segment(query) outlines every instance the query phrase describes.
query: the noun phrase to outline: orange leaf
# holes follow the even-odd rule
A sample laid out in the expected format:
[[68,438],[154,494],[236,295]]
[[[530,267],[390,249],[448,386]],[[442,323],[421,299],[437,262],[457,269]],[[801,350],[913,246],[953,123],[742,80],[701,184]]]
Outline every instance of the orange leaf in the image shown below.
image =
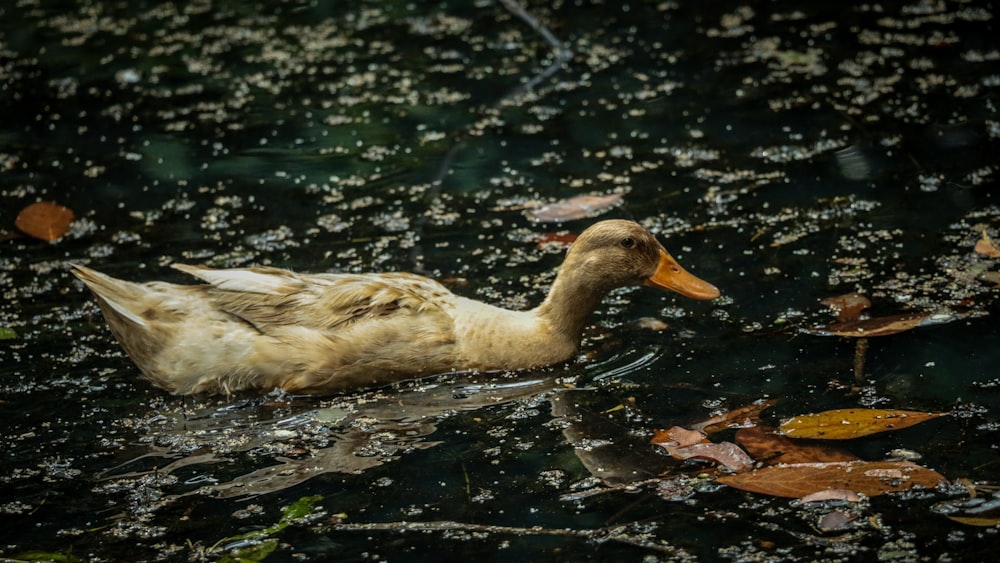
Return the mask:
[[798,416],[783,420],[780,425],[779,431],[784,435],[794,438],[811,438],[835,440],[851,439],[876,433],[909,427],[924,421],[942,416],[947,413],[933,413],[913,411],[878,409],[838,409],[817,413]]
[[826,444],[798,440],[775,434],[762,428],[755,427],[739,429],[736,434],[736,441],[745,448],[752,458],[767,465],[826,462],[855,461],[858,457],[843,449]]
[[731,428],[736,428],[752,426],[757,424],[761,413],[776,404],[778,400],[759,400],[751,404],[728,411],[695,424],[690,428],[702,431],[708,435]]
[[578,196],[557,202],[551,203],[529,211],[532,218],[539,222],[561,222],[594,216],[614,207],[621,201],[623,194],[615,193],[606,195],[588,195]]
[[876,496],[892,492],[904,491],[916,486],[932,488],[947,480],[941,475],[934,471],[909,462],[876,462],[854,461],[848,462],[797,464],[773,466],[718,478],[717,482],[745,491],[790,498],[800,498],[829,489],[843,489],[871,496]]
[[975,252],[982,254],[990,258],[1000,258],[1000,249],[993,242],[988,235],[986,229],[983,229],[982,234],[982,238],[978,240],[974,248]]
[[690,430],[679,426],[675,426],[665,430],[656,430],[650,442],[655,445],[660,445],[687,446],[699,443],[707,443],[709,442],[704,433],[696,430]]
[[52,202],[39,202],[29,205],[21,210],[15,221],[15,226],[27,235],[46,241],[53,241],[65,235],[74,219],[74,213],[69,209]]

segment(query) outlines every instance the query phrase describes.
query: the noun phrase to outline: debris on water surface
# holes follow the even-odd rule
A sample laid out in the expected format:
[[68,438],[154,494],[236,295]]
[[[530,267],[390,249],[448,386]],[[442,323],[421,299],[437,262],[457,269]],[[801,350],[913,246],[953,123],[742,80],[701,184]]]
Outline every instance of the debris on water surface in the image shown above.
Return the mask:
[[24,233],[41,240],[48,241],[54,241],[64,236],[69,230],[75,218],[74,213],[68,208],[53,202],[38,202],[27,206],[20,211],[15,220],[16,227]]
[[622,200],[624,194],[618,193],[604,195],[589,195],[577,196],[558,202],[547,204],[528,211],[529,216],[539,222],[563,222],[596,216],[618,205]]

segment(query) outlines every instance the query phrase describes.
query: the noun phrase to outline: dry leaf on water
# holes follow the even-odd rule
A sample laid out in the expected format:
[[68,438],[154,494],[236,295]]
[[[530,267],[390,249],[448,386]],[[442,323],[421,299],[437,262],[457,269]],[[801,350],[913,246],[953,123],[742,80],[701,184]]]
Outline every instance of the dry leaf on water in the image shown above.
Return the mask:
[[943,476],[934,471],[909,462],[876,462],[855,461],[849,462],[796,464],[773,466],[718,478],[717,482],[745,491],[790,498],[801,498],[830,489],[841,489],[871,496],[894,492],[904,491],[916,486],[932,488],[946,481]]
[[605,195],[583,195],[552,203],[527,211],[531,218],[538,222],[562,222],[595,216],[616,206],[622,200],[623,194],[617,193]]
[[806,463],[853,461],[860,459],[847,451],[829,444],[794,439],[779,435],[759,427],[739,429],[736,434],[736,440],[749,454],[752,458],[767,465]]
[[674,426],[670,429],[657,431],[650,443],[663,447],[674,459],[704,459],[721,464],[731,471],[740,472],[750,469],[753,465],[753,460],[738,446],[730,442],[713,443],[707,440],[702,432]]
[[783,435],[794,438],[809,438],[835,440],[850,439],[886,431],[902,429],[947,414],[900,410],[878,409],[838,409],[817,413],[798,416],[783,420],[779,429]]
[[67,233],[74,219],[74,214],[70,209],[52,202],[39,202],[29,205],[21,210],[15,221],[15,226],[24,233],[35,238],[47,241],[52,241],[62,237]]

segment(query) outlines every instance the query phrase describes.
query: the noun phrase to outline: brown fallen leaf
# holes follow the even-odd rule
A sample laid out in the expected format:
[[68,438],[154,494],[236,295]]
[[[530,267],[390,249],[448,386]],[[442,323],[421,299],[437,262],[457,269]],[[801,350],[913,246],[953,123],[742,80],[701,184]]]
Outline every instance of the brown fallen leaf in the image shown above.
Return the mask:
[[753,460],[738,446],[730,442],[714,443],[708,440],[702,432],[676,426],[666,430],[658,430],[650,442],[663,448],[670,455],[676,459],[686,460],[694,458],[707,460],[722,464],[731,471],[738,472],[749,470],[753,465]]
[[60,238],[66,234],[74,219],[74,214],[70,209],[52,202],[37,202],[27,206],[21,210],[15,221],[15,226],[24,233],[35,238],[47,241],[52,241]]
[[975,252],[986,256],[990,258],[1000,258],[1000,250],[990,238],[985,228],[982,231],[982,237],[977,242],[974,248]]
[[794,438],[808,438],[834,440],[850,439],[887,431],[901,429],[948,414],[941,413],[884,409],[836,409],[818,413],[796,416],[782,421],[779,428],[781,434]]
[[830,308],[834,313],[838,322],[844,322],[857,320],[860,316],[862,311],[871,307],[872,303],[865,295],[858,293],[851,293],[822,299],[820,303]]
[[653,438],[649,441],[655,445],[660,445],[669,444],[680,447],[687,446],[699,443],[710,443],[705,434],[697,430],[693,430],[678,426],[675,426],[665,430],[655,430]]
[[604,195],[589,195],[577,196],[542,206],[528,211],[529,216],[536,221],[545,223],[552,222],[562,222],[595,216],[616,206],[623,199],[623,194],[619,193]]
[[825,462],[854,461],[860,459],[850,452],[826,443],[818,443],[790,438],[785,436],[779,435],[760,427],[742,428],[736,434],[735,439],[748,453],[753,459],[766,465]]
[[824,327],[805,329],[807,333],[820,336],[836,336],[862,338],[895,334],[915,328],[947,323],[967,317],[965,315],[943,311],[934,313],[926,312],[910,313],[871,318],[860,320],[833,323]]
[[854,461],[849,462],[795,464],[766,467],[743,473],[719,477],[716,482],[745,491],[788,498],[800,498],[829,489],[843,489],[870,496],[876,496],[888,493],[904,491],[916,486],[933,488],[947,480],[937,472],[909,462],[876,462]]
[[773,399],[757,401],[751,404],[728,411],[691,425],[691,429],[702,431],[707,435],[731,428],[743,428],[753,426],[759,423],[761,413],[775,405],[778,401]]
[[680,447],[661,445],[673,457],[677,459],[703,459],[721,464],[734,473],[745,472],[753,467],[753,460],[737,445],[731,442],[713,443],[709,442]]

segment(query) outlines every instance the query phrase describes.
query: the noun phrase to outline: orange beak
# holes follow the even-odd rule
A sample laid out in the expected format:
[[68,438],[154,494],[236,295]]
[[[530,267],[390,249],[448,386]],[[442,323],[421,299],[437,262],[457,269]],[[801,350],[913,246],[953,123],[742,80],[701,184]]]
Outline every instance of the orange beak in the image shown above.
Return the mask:
[[654,274],[645,280],[644,285],[665,289],[676,292],[686,297],[699,300],[711,300],[720,296],[720,291],[713,285],[689,273],[666,251],[661,249],[660,256],[657,269]]

